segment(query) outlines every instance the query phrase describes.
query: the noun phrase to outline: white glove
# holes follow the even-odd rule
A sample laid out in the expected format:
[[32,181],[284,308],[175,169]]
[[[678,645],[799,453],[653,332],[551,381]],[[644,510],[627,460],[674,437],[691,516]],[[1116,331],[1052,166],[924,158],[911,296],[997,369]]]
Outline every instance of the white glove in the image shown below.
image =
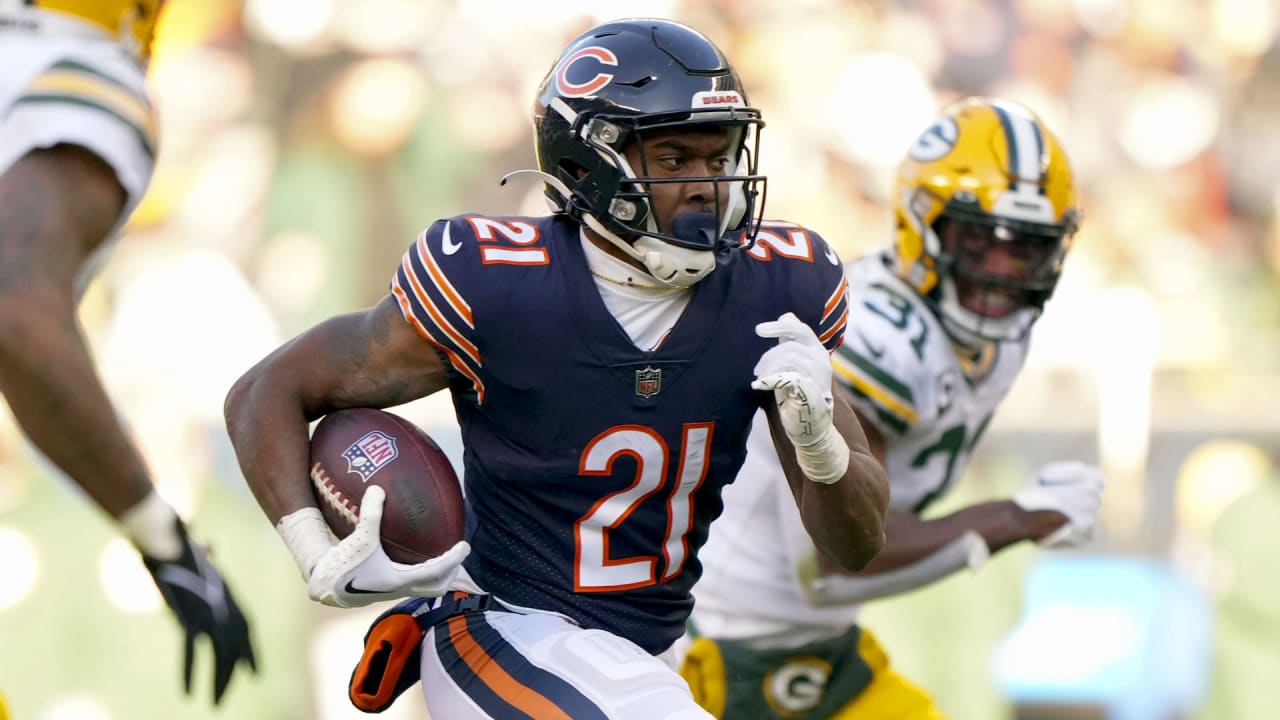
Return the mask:
[[773,390],[782,423],[796,450],[799,464],[809,478],[822,483],[832,483],[843,477],[849,462],[849,448],[833,425],[832,367],[829,353],[810,327],[789,312],[772,321],[758,324],[755,329],[758,337],[778,339],[778,344],[762,354],[753,371],[756,377],[751,386],[757,390]]
[[1043,547],[1077,547],[1091,539],[1099,514],[1104,483],[1103,476],[1097,468],[1077,461],[1061,461],[1047,464],[1040,468],[1026,486],[1013,497],[1013,502],[1023,509],[1030,511],[1046,510],[1057,511],[1068,518],[1068,523],[1038,542]]
[[830,356],[810,327],[789,312],[772,321],[758,324],[755,329],[757,335],[763,338],[778,338],[778,344],[764,353],[753,369],[756,377],[751,386],[757,390],[773,390],[784,426],[795,445],[812,445],[832,423],[833,396],[831,392],[832,372]]
[[438,597],[451,590],[462,564],[470,551],[469,543],[460,541],[442,555],[417,564],[404,564],[391,561],[383,549],[380,538],[380,528],[386,491],[375,485],[365,490],[355,530],[320,556],[310,573],[307,583],[308,594],[312,599],[327,605],[346,608],[362,606],[375,602],[414,596]]

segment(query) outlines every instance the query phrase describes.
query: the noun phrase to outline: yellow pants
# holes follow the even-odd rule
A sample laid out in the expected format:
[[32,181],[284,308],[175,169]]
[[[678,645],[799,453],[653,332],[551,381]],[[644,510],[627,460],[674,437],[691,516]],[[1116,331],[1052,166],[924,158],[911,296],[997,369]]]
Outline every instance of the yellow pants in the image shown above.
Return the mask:
[[[737,689],[760,697],[744,698],[728,698],[730,685],[721,646],[710,638],[697,638],[680,670],[699,705],[721,720],[755,720],[740,712],[737,718],[726,714],[726,707],[756,707],[760,716],[811,718],[821,717],[812,710],[779,705],[779,699],[771,693],[772,678],[790,667],[807,668],[818,675],[810,678],[797,677],[801,680],[811,680],[811,691],[823,695],[842,692],[850,697],[826,716],[824,720],[946,720],[929,694],[890,667],[887,655],[872,633],[862,628],[857,640],[855,664],[860,666],[860,671],[831,675],[829,670],[840,660],[801,654],[788,659],[787,666],[761,671],[758,683],[734,683]],[[839,683],[859,679],[854,687],[841,687]],[[828,670],[828,676],[821,675],[824,668]],[[849,653],[849,647],[838,652]],[[820,705],[815,698],[814,707]]]
[[2,694],[0,694],[0,720],[9,720],[10,716],[8,712],[6,703]]

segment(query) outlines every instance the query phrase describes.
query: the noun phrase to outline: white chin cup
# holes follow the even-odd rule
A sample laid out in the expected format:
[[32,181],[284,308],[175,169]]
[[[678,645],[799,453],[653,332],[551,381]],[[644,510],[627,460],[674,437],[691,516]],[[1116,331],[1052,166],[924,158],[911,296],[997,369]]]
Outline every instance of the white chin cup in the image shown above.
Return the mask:
[[648,272],[656,279],[664,284],[675,287],[687,287],[692,286],[715,269],[716,259],[713,251],[705,250],[694,250],[673,245],[649,236],[643,236],[636,240],[633,244]]

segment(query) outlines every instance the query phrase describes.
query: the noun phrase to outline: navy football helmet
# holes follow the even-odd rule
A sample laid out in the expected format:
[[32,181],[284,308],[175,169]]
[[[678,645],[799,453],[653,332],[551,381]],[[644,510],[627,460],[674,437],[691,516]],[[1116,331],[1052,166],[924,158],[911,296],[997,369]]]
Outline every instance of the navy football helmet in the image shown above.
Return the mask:
[[[749,106],[741,82],[722,52],[702,34],[679,23],[657,19],[631,19],[603,24],[581,35],[568,45],[542,83],[535,109],[536,152],[551,206],[604,237],[645,266],[653,277],[669,285],[689,286],[740,249],[752,245],[763,209],[765,178],[756,174],[759,130],[764,125],[759,111]],[[643,156],[640,168],[632,168],[623,151],[645,133],[699,126],[728,127],[737,146],[729,172],[721,177],[650,178]],[[716,212],[682,214],[667,227],[660,227],[651,203],[651,185],[702,182],[714,186]]]

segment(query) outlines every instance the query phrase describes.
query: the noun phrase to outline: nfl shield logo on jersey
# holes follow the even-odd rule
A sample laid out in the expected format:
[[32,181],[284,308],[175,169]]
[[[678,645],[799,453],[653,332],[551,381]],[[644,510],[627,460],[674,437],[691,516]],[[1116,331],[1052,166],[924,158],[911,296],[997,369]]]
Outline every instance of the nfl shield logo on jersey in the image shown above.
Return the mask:
[[348,464],[348,472],[358,473],[364,482],[368,482],[376,472],[396,458],[398,454],[395,439],[379,431],[371,431],[360,438],[343,452]]
[[656,369],[648,366],[644,368],[636,370],[635,388],[637,394],[645,398],[649,398],[659,393],[661,389],[662,371],[660,368]]

